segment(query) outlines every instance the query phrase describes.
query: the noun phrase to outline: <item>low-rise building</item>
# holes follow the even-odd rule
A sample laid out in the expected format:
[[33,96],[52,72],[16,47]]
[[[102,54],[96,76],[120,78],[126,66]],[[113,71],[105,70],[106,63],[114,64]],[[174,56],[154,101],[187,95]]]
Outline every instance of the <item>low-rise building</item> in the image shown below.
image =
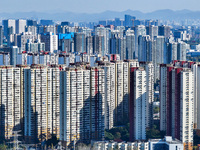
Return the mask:
[[150,139],[149,142],[149,150],[183,150],[184,147],[182,142],[176,139],[172,139],[172,137],[170,136],[165,136],[165,138],[163,139]]
[[120,143],[113,141],[92,141],[92,149],[97,150],[109,150],[113,149],[126,150],[149,150],[149,143],[147,142],[143,142],[139,141],[135,142],[118,142]]

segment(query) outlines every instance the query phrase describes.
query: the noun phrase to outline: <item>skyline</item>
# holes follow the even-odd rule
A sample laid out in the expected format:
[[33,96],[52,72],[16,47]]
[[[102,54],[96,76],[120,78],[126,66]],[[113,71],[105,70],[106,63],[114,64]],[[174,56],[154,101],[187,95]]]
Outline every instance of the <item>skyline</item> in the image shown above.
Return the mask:
[[124,19],[124,15],[128,14],[134,16],[138,19],[152,19],[167,20],[171,20],[171,21],[175,20],[179,20],[192,19],[199,20],[200,12],[200,11],[181,10],[175,11],[168,9],[164,9],[155,11],[148,13],[144,13],[140,11],[134,10],[129,10],[131,9],[124,11],[106,11],[99,13],[78,13],[59,11],[61,12],[52,11],[51,13],[47,12],[38,12],[34,11],[30,12],[26,12],[6,13],[0,13],[0,20],[7,19],[37,19],[35,20],[42,19],[48,19],[56,21],[60,21],[81,22],[97,22],[101,20],[107,20],[117,18]]
[[[86,1],[77,0],[72,2],[72,1],[59,0],[59,3],[58,1],[48,0],[50,1],[45,0],[39,1],[40,0],[30,1],[20,0],[16,1],[12,0],[8,0],[6,1],[1,1],[0,4],[0,13],[4,13],[11,12],[9,13],[20,12],[33,12],[31,11],[40,12],[53,12],[51,13],[60,12],[66,12],[87,13],[89,14],[94,13],[100,13],[106,11],[118,11],[135,10],[142,11],[140,12],[147,13],[152,12],[157,10],[166,9],[170,9],[175,11],[178,10],[183,10],[185,9],[193,11],[200,11],[199,7],[198,7],[200,3],[198,0],[193,0],[189,1],[185,0],[179,1],[181,0],[175,1],[171,0],[167,1],[164,1],[154,0],[150,2],[148,0],[140,1],[136,3],[135,2],[137,1],[126,0],[126,2],[118,0],[117,1],[112,0],[108,1],[102,0],[103,1],[98,1],[84,0]],[[47,4],[48,2],[48,7],[43,7]],[[8,7],[3,7],[3,6],[7,6]]]
[[44,13],[48,14],[65,13],[73,13],[78,15],[79,14],[99,14],[107,12],[112,12],[121,13],[126,12],[124,13],[128,12],[129,14],[130,10],[132,12],[137,12],[145,14],[153,13],[159,11],[165,11],[180,12],[184,12],[182,11],[189,12],[200,12],[200,8],[199,10],[183,9],[174,10],[174,9],[167,8],[165,9],[157,9],[150,11],[146,12],[141,10],[134,9],[130,9],[120,10],[122,11],[118,10],[105,10],[98,12],[80,12],[65,10],[55,9],[43,11],[38,11],[32,10],[26,11],[22,10],[13,12],[11,11],[5,12],[1,12],[1,9],[0,12],[2,14],[6,13],[5,14],[22,13]]
[[[198,108],[200,104],[200,55],[200,11],[195,12],[184,10],[175,12],[168,10],[158,11],[151,13],[142,13],[130,10],[120,13],[113,11],[99,14],[63,13],[47,14],[49,13],[12,13],[8,15],[0,12],[1,23],[0,28],[0,145],[9,148],[18,146],[14,143],[25,144],[37,149],[45,149],[60,146],[74,150],[80,145],[90,145],[92,150],[94,141],[106,142],[106,148],[100,148],[105,150],[112,149],[130,150],[137,149],[149,150],[175,147],[180,150],[191,150],[200,143],[200,114]],[[70,22],[66,17],[85,19],[86,21],[93,20],[98,17],[114,18],[109,20],[101,20],[97,22]],[[31,16],[30,14],[35,14],[39,17],[48,16],[50,20],[40,19],[7,19],[8,17]],[[187,18],[189,15],[198,19],[179,20],[174,18]],[[159,20],[153,18],[164,17],[175,20]],[[65,19],[68,21],[62,21],[58,19]],[[123,19],[118,18],[114,16],[123,17]],[[147,17],[151,19],[140,19]],[[19,132],[19,141],[17,138]],[[166,134],[167,138],[163,139]]]

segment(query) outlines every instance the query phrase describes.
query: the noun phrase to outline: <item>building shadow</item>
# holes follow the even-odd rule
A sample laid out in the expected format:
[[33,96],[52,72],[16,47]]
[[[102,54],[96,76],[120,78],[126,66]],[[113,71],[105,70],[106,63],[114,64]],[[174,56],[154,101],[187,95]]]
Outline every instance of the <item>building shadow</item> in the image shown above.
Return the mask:
[[0,107],[0,142],[1,144],[5,142],[5,133],[6,135],[5,128],[5,106],[3,103]]
[[[79,121],[76,122],[80,124],[76,124],[77,128],[79,125],[80,129],[80,134],[79,139],[73,140],[71,137],[70,139],[70,143],[68,144],[68,148],[73,149],[78,146],[80,147],[84,142],[85,145],[89,145],[91,141],[91,140],[100,141],[104,140],[105,119],[105,106],[105,101],[101,93],[99,92],[97,92],[94,97],[89,96],[89,97],[83,100],[83,105],[81,109],[76,111],[81,113],[80,114]],[[64,141],[62,145],[65,146],[65,142]]]
[[130,110],[129,105],[129,94],[125,94],[122,99],[122,101],[119,105],[115,106],[114,113],[114,126],[125,126],[128,122],[129,124],[129,108]]

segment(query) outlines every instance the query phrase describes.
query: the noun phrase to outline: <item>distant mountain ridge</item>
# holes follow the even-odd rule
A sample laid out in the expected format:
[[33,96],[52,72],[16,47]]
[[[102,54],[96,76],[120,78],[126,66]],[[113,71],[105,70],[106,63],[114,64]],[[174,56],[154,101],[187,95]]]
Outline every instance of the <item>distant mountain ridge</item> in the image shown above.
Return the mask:
[[55,21],[62,21],[81,22],[96,22],[100,20],[119,18],[123,19],[125,14],[136,16],[136,18],[141,19],[155,19],[170,20],[174,20],[193,19],[200,19],[200,11],[196,11],[186,10],[188,9],[174,11],[169,9],[162,9],[164,10],[159,10],[147,13],[144,13],[140,11],[134,10],[128,10],[120,12],[116,11],[105,11],[101,13],[95,13],[91,14],[87,13],[81,13],[67,12],[61,11],[60,13],[56,12],[52,13],[40,12],[26,12],[6,13],[0,13],[0,19],[51,19]]

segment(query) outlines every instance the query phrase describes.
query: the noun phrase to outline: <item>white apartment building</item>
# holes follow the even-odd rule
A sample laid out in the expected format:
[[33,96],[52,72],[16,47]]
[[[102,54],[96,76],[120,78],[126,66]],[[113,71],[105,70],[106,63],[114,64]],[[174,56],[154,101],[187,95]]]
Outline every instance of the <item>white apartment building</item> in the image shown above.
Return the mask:
[[21,47],[21,51],[25,51],[26,49],[26,45],[28,41],[32,41],[32,43],[37,39],[38,39],[37,35],[34,35],[30,32],[23,32],[22,34],[17,36],[17,44],[20,49]]
[[47,109],[48,108],[47,114],[48,118],[47,117],[48,125],[48,129],[47,134],[48,132],[48,138],[51,138],[51,134],[53,134],[57,136],[57,138],[59,138],[60,132],[60,94],[60,71],[58,66],[54,65],[50,66],[52,67],[48,67],[47,72],[47,87],[48,91],[47,97],[48,105]]
[[192,70],[193,68],[194,82],[194,128],[195,128],[199,130],[200,130],[200,110],[198,109],[200,106],[200,65],[198,64],[194,64]]
[[105,75],[105,82],[104,80],[105,86],[105,101],[106,99],[105,104],[105,129],[111,129],[114,125],[114,116],[115,100],[115,64],[113,63],[107,63],[109,64],[105,64],[105,66],[102,66],[102,69],[104,69]]
[[60,140],[65,143],[66,143],[67,146],[72,142],[79,140],[90,140],[90,86],[90,70],[84,70],[80,68],[76,69],[72,68],[67,68],[66,71],[61,71],[60,76],[60,80],[63,82],[60,82],[60,107],[61,105],[60,114]]
[[34,65],[36,66],[33,66],[29,69],[24,71],[24,97],[25,101],[24,106],[24,113],[25,117],[24,124],[24,134],[27,141],[33,143],[37,141],[38,139],[41,141],[47,139],[48,135],[47,136],[48,126],[48,120],[47,115],[48,117],[48,113],[47,88],[47,68],[48,67],[44,66]]
[[91,91],[90,95],[91,99],[91,135],[91,139],[102,140],[104,140],[104,132],[105,126],[104,122],[105,118],[105,81],[105,74],[104,70],[98,67],[94,68],[92,68],[90,69],[91,85]]
[[41,141],[51,138],[51,135],[54,134],[58,137],[59,137],[60,127],[59,116],[60,109],[59,111],[60,106],[59,99],[60,101],[59,94],[59,89],[60,84],[59,73],[59,68],[56,66],[49,67],[41,65],[31,65],[31,68],[29,69],[24,70],[24,133],[27,140],[27,142],[34,142],[38,140]]
[[167,114],[166,103],[168,94],[167,96],[166,94],[167,90],[166,90],[168,86],[167,85],[166,79],[170,77],[167,77],[168,74],[166,73],[167,71],[167,67],[163,66],[163,68],[161,65],[160,70],[160,130],[162,131],[166,131],[167,129],[167,124],[166,122]]
[[[184,144],[184,148],[187,149],[192,150],[193,148],[193,136],[194,114],[194,105],[193,107],[194,101],[194,78],[193,73],[192,71],[188,69],[189,70],[183,70],[181,73],[181,85],[180,83],[181,91],[180,96],[181,100],[180,105],[180,139]],[[176,128],[176,127],[177,126],[173,127]],[[172,123],[173,125],[173,122]]]
[[194,116],[194,105],[195,101],[194,96],[195,92],[194,91],[194,77],[193,73],[190,68],[184,68],[179,66],[167,65],[161,65],[160,80],[161,78],[160,85],[160,130],[162,131],[166,131],[166,135],[171,136],[179,140],[183,143],[184,143],[184,149],[188,149],[191,150],[193,145],[193,138]]
[[116,91],[115,110],[115,123],[120,122],[122,122],[123,118],[123,97],[124,99],[123,95],[124,96],[123,92],[124,94],[123,89],[124,84],[123,81],[123,72],[124,74],[123,67],[123,61],[117,61],[119,62],[115,62],[115,79],[116,79],[115,83],[116,87],[115,85],[116,90],[115,93]]
[[129,116],[130,124],[130,139],[131,141],[138,140],[144,140],[146,139],[146,135],[147,119],[146,120],[147,102],[146,97],[147,89],[146,70],[145,72],[144,68],[133,67],[131,68],[130,69],[130,98],[129,102],[130,108]]
[[149,63],[140,63],[140,67],[143,67],[145,69],[146,73],[146,79],[147,83],[146,88],[146,106],[147,104],[146,115],[147,127],[151,127],[153,123],[152,121],[153,119],[153,109],[154,93],[154,67],[152,63],[151,62]]
[[146,95],[146,87],[147,85],[146,74],[145,70],[141,69],[139,69],[135,71],[135,80],[134,89],[135,87],[134,94],[134,103],[135,101],[134,110],[134,114],[135,118],[134,123],[135,136],[134,134],[135,140],[145,140],[146,138],[146,123],[147,125],[146,114],[147,109],[146,100],[147,102]]
[[21,79],[20,78],[20,68],[15,68],[11,66],[1,66],[0,71],[0,85],[1,83],[0,90],[0,136],[3,136],[0,138],[4,138],[9,140],[13,135],[13,130],[17,131],[21,130],[21,121],[22,117],[21,115],[23,112],[23,108],[21,107],[22,103],[21,102],[20,83]]

